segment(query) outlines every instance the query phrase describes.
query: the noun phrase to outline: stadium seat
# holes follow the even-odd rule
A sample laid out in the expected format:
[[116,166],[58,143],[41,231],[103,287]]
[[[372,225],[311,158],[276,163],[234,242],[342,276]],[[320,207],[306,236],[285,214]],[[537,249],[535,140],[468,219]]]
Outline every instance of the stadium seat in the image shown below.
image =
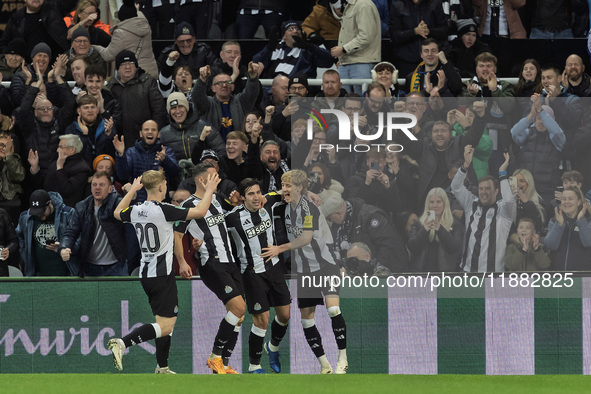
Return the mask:
[[18,268],[9,265],[8,267],[9,273],[9,277],[23,277],[23,273]]

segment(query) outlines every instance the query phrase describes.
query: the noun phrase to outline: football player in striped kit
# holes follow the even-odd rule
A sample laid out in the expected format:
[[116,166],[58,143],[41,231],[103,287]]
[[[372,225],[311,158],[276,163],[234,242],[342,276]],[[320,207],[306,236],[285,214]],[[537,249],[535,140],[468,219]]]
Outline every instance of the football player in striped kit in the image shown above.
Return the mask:
[[[148,297],[156,322],[152,324],[145,324],[123,337],[110,339],[107,345],[113,355],[113,360],[117,369],[122,370],[122,361],[123,351],[130,346],[153,339],[156,343],[157,373],[174,374],[168,366],[168,357],[172,335],[178,312],[178,300],[176,283],[173,268],[173,253],[174,233],[173,226],[175,222],[205,217],[220,178],[217,173],[209,175],[202,185],[205,190],[201,203],[189,209],[178,207],[162,202],[166,195],[167,185],[164,170],[156,171],[150,169],[134,180],[131,189],[125,196],[114,211],[114,218],[134,225],[142,254],[140,270],[140,281]],[[146,188],[148,198],[144,202],[130,207],[129,205],[133,197],[142,187]],[[179,268],[182,277],[187,279],[191,277],[191,269],[184,261]]]
[[[237,372],[226,364],[231,355],[237,340],[240,327],[243,320],[246,307],[244,299],[244,293],[240,271],[232,256],[230,240],[225,218],[224,210],[232,210],[232,205],[226,202],[217,194],[212,199],[205,217],[175,225],[175,254],[179,263],[186,264],[181,242],[185,232],[189,232],[192,237],[204,241],[198,251],[200,260],[199,273],[204,284],[224,303],[227,313],[220,323],[214,342],[212,352],[206,362],[215,374],[236,374]],[[199,204],[203,201],[206,188],[206,181],[213,173],[217,174],[215,167],[209,163],[199,163],[193,170],[196,186],[196,192],[183,203],[183,207],[192,207]]]
[[[334,275],[339,276],[339,268],[331,251],[333,239],[327,223],[320,211],[306,196],[309,181],[305,172],[301,170],[293,170],[283,174],[281,180],[284,199],[290,204],[290,208],[285,210],[285,222],[290,242],[277,246],[271,245],[263,249],[262,257],[268,260],[286,251],[292,250],[292,262],[296,263],[298,278],[298,306],[300,310],[305,336],[321,367],[320,374],[331,374],[333,370],[326,357],[322,343],[321,337],[314,320],[316,306],[326,304],[328,313],[331,318],[333,331],[339,351],[337,365],[334,373],[339,374],[346,374],[348,367],[346,352],[346,324],[339,307],[339,289],[326,284],[323,279]],[[325,283],[325,287],[303,287],[302,282],[302,275],[317,277],[321,282]],[[318,279],[311,282],[318,283]]]
[[[226,223],[237,249],[238,256],[240,263],[248,310],[254,318],[249,338],[249,356],[250,360],[249,373],[266,373],[260,363],[264,345],[269,357],[270,366],[274,372],[279,373],[281,369],[278,347],[287,330],[290,317],[290,306],[291,298],[288,286],[284,279],[285,267],[276,256],[266,261],[261,255],[262,249],[270,245],[276,244],[273,228],[273,219],[263,206],[264,202],[260,182],[252,178],[246,178],[238,185],[238,192],[245,203],[235,208],[226,217]],[[264,344],[264,339],[268,328],[270,307],[274,307],[276,315],[271,325],[271,340]]]

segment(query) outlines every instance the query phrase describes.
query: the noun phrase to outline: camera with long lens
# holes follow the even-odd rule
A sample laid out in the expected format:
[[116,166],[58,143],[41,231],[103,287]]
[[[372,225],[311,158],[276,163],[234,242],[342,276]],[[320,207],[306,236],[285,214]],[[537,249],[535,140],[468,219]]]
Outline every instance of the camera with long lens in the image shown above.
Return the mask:
[[362,276],[365,274],[369,275],[373,275],[376,267],[376,263],[372,260],[368,261],[359,259],[355,257],[350,257],[345,260],[344,265],[347,271],[350,275],[358,276]]

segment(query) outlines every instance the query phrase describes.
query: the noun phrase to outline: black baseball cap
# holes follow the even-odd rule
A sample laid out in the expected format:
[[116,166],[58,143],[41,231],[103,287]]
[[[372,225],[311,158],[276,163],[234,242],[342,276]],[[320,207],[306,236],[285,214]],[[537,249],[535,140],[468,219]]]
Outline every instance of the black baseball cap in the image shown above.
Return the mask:
[[33,192],[30,197],[30,205],[29,214],[35,216],[41,216],[45,211],[47,206],[51,200],[50,196],[48,192],[42,189],[38,189]]

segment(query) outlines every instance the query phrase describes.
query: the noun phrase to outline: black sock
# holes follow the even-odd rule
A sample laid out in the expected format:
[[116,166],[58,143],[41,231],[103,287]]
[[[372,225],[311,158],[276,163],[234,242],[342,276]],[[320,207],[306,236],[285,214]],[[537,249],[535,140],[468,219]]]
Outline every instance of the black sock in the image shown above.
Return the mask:
[[224,349],[233,331],[235,326],[231,324],[224,318],[223,318],[220,323],[218,331],[214,341],[214,345],[212,351],[212,353],[216,355],[221,357]]
[[249,337],[249,359],[250,364],[255,365],[259,365],[263,350],[264,338],[256,334],[251,331]]
[[160,368],[164,368],[168,366],[168,362],[169,352],[171,344],[171,335],[166,335],[163,337],[157,338],[155,339],[156,351],[156,357],[157,363]]
[[337,316],[331,317],[333,331],[337,344],[339,350],[346,349],[346,324],[342,314],[339,313]]
[[156,333],[154,327],[150,324],[145,324],[140,327],[134,330],[130,333],[124,337],[122,339],[126,347],[129,347],[156,338]]
[[314,326],[308,328],[304,328],[304,332],[307,342],[317,358],[325,354],[322,344],[322,340],[319,332],[317,329],[316,325],[312,325]]
[[275,346],[279,346],[280,343],[284,337],[287,331],[288,327],[288,325],[283,326],[278,323],[274,318],[271,325],[271,344]]
[[235,330],[233,330],[224,348],[222,354],[222,358],[225,366],[229,365],[229,358],[231,357],[236,344],[239,332]]

